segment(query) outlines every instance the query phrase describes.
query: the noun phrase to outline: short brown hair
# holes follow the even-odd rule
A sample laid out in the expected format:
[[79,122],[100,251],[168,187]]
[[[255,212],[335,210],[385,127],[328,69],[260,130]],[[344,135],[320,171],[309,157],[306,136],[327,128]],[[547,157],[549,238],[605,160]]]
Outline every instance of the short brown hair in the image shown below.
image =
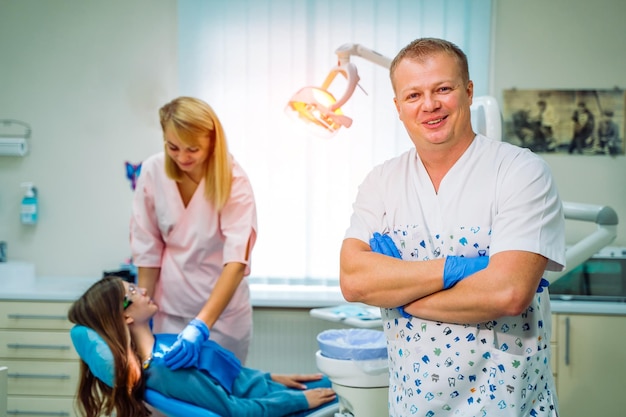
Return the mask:
[[436,54],[443,53],[450,55],[456,59],[463,82],[466,85],[470,82],[467,56],[458,46],[449,41],[437,38],[418,38],[407,45],[396,55],[391,64],[389,72],[392,85],[395,91],[393,75],[397,67],[402,60],[407,59],[419,61],[423,61],[429,57]]

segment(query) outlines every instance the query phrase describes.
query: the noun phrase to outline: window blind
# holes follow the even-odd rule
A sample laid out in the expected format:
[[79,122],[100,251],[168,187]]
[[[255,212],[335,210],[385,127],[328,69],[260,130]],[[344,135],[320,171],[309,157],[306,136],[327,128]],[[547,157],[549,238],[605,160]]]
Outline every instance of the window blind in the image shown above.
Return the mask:
[[[358,68],[361,86],[342,110],[354,120],[351,129],[342,128],[333,139],[314,137],[284,113],[284,107],[295,92],[305,86],[320,86],[337,60],[334,51],[343,43],[358,43],[391,58],[405,45],[416,38],[427,36],[446,38],[466,51],[470,64],[470,76],[475,84],[475,95],[488,94],[492,0],[228,0],[179,0],[179,72],[180,94],[199,97],[213,106],[224,125],[231,152],[251,178],[258,207],[259,235],[253,254],[251,280],[266,282],[334,285],[338,282],[340,249],[358,186],[372,167],[406,150],[412,145],[397,117],[387,69],[358,57],[351,58]],[[340,75],[333,84],[342,83]]]

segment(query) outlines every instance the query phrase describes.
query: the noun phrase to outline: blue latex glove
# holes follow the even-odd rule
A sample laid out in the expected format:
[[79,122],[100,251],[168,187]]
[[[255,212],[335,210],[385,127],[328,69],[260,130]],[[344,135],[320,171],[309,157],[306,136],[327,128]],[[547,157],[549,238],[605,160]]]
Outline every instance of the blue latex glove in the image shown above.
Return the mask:
[[[464,278],[485,268],[488,263],[488,257],[468,258],[463,257],[447,256],[444,268],[444,288],[446,289],[450,288]],[[549,285],[549,281],[542,277],[536,292],[541,294]]]
[[178,336],[176,341],[171,348],[163,357],[164,362],[167,367],[173,370],[190,367],[197,365],[202,345],[209,337],[209,330],[207,326],[203,321],[196,318],[192,320]]
[[[375,232],[370,240],[370,246],[373,252],[401,259],[401,256],[398,250],[390,236],[386,234],[382,236],[379,232]],[[411,315],[405,312],[403,306],[397,307],[397,308],[403,317],[408,318],[412,317]]]
[[443,279],[444,289],[448,289],[452,287],[461,280],[472,274],[485,268],[486,268],[489,261],[489,257],[482,257],[472,258],[453,256],[447,256],[445,261],[444,268]]
[[401,259],[401,256],[393,241],[390,236],[386,234],[382,236],[380,233],[376,232],[370,240],[370,247],[374,252]]

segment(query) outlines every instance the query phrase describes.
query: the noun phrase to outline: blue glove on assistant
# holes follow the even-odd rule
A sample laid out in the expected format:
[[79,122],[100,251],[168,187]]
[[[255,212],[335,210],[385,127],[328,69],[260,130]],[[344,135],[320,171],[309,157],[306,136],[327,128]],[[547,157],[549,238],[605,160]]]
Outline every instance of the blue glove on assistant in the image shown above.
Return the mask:
[[482,257],[472,258],[453,256],[447,256],[445,261],[444,268],[443,279],[444,289],[448,289],[452,287],[461,280],[472,274],[481,270],[487,267],[489,261],[489,257]]
[[209,337],[209,330],[207,326],[203,321],[196,318],[192,320],[178,336],[176,341],[171,348],[163,357],[164,362],[167,367],[173,370],[190,367],[197,365],[202,345]]

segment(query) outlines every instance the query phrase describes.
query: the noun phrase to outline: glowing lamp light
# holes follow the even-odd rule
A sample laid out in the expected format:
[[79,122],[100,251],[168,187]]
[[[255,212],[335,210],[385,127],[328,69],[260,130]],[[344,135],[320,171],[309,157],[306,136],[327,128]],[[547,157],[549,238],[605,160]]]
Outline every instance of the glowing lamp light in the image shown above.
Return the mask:
[[[360,79],[355,64],[347,62],[332,68],[321,87],[305,87],[298,91],[289,101],[285,110],[290,117],[305,122],[307,127],[318,136],[329,138],[333,137],[342,126],[347,128],[351,126],[352,119],[344,115],[341,106],[346,103],[353,93]],[[328,90],[338,73],[342,75],[348,80],[346,90],[340,99],[336,100],[334,96]]]
[[336,106],[337,102],[334,96],[326,90],[315,87],[304,87],[295,94],[289,102],[285,110],[292,118],[306,122],[305,126],[309,128],[316,136],[331,138],[343,126],[350,127],[352,123],[352,119],[344,115],[340,107]]

